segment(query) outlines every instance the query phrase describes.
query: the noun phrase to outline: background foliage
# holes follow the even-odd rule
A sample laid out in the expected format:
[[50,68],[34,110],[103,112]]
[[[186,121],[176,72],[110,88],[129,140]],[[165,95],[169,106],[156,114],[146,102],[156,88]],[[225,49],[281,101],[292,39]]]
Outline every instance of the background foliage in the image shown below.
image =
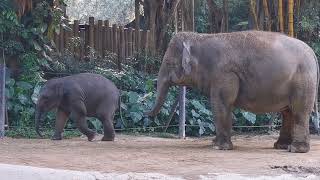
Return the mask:
[[[166,102],[159,115],[152,119],[144,116],[143,112],[150,109],[154,102],[156,93],[155,81],[162,57],[143,53],[138,53],[133,59],[126,61],[121,72],[116,71],[115,59],[117,55],[110,53],[102,58],[96,56],[95,51],[91,50],[89,61],[79,61],[67,53],[62,56],[51,52],[53,45],[50,38],[52,32],[58,30],[65,21],[61,8],[52,8],[46,1],[37,1],[31,13],[20,19],[16,14],[10,0],[1,0],[0,5],[0,32],[3,39],[0,43],[0,50],[5,52],[8,63],[16,61],[19,66],[19,73],[17,77],[7,77],[6,87],[7,106],[10,125],[13,129],[8,135],[34,137],[34,132],[29,129],[34,126],[34,108],[40,88],[47,79],[82,72],[91,72],[101,74],[113,81],[121,91],[121,111],[117,112],[115,119],[115,128],[120,129],[135,128],[131,131],[147,132],[162,131],[168,120],[171,109],[177,95],[177,91],[175,87],[170,90]],[[195,90],[188,89],[186,105],[187,135],[199,136],[213,134],[215,129],[212,119],[214,119],[208,99]],[[301,18],[295,18],[295,24],[297,37],[308,43],[313,48],[320,60],[320,3],[316,1],[308,1],[301,11]],[[247,30],[248,22],[248,0],[243,1],[229,0],[229,31]],[[269,114],[257,115],[237,109],[233,112],[234,124],[238,126],[279,124],[280,115],[276,114]],[[202,0],[196,2],[195,16],[196,28],[197,32],[208,32],[208,9],[206,1]],[[71,11],[86,19],[94,10],[101,14],[105,12],[86,4],[75,6],[76,0],[66,2],[74,5],[71,7],[81,7],[76,11]],[[124,6],[117,1],[105,1],[106,11],[110,7],[116,7],[123,6],[131,11],[133,1],[126,1]],[[172,133],[177,133],[178,116],[180,112],[176,111],[168,131]],[[102,133],[102,125],[98,120],[90,118],[90,127]],[[131,15],[127,14],[114,15],[115,21],[126,24]],[[55,118],[53,113],[49,113],[46,119],[46,126],[52,129]],[[75,129],[72,119],[67,125],[66,129]],[[169,28],[167,34],[173,35],[173,28]],[[53,17],[52,21],[48,24],[48,17]],[[248,128],[242,128],[241,131],[248,131]],[[93,4],[99,1],[88,1]],[[220,6],[222,1],[216,1]],[[160,125],[162,128],[152,128]]]

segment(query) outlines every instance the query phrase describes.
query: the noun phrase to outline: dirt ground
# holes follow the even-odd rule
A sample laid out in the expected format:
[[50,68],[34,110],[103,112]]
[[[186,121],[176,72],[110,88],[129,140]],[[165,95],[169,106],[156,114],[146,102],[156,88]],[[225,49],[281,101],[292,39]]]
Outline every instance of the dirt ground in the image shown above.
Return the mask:
[[0,141],[0,163],[41,167],[87,171],[99,171],[105,173],[126,173],[130,172],[149,173],[160,173],[169,175],[178,176],[190,179],[204,175],[227,173],[234,173],[246,175],[277,175],[289,173],[294,174],[313,173],[311,174],[320,175],[320,136],[312,136],[311,143],[311,151],[308,153],[289,153],[284,150],[276,150],[272,148],[277,136],[275,135],[263,135],[257,136],[249,135],[233,136],[233,142],[236,149],[229,151],[223,151],[212,149],[212,138],[187,138],[186,140],[123,135],[117,134],[115,142],[102,142],[98,140],[90,142],[83,138],[66,139],[61,141],[53,141],[46,139],[18,139],[6,138]]

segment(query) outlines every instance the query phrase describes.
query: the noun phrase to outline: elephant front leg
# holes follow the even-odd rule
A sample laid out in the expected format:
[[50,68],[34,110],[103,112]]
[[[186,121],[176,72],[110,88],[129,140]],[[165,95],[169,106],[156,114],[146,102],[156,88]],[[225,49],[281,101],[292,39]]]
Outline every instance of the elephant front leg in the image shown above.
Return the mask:
[[66,122],[70,113],[68,112],[66,112],[60,109],[59,108],[56,114],[55,129],[55,130],[54,134],[51,139],[54,140],[61,140],[62,138],[63,129],[64,129]]
[[237,97],[239,87],[239,83],[237,78],[235,75],[229,74],[220,79],[221,81],[217,83],[221,87],[216,87],[212,90],[210,100],[213,107],[213,111],[215,118],[216,133],[216,137],[214,145],[214,148],[221,150],[229,150],[233,149],[233,145],[231,141],[232,119],[232,115],[233,105]]
[[282,114],[282,125],[280,131],[280,135],[278,139],[274,144],[274,148],[277,149],[287,149],[288,147],[292,142],[292,132],[293,120],[292,113],[290,109],[288,109],[286,110],[281,112]]
[[229,150],[233,149],[233,145],[231,141],[232,120],[231,111],[229,108],[219,106],[219,105],[214,107],[215,118],[216,134],[216,138],[214,143],[214,147],[215,149],[224,150]]

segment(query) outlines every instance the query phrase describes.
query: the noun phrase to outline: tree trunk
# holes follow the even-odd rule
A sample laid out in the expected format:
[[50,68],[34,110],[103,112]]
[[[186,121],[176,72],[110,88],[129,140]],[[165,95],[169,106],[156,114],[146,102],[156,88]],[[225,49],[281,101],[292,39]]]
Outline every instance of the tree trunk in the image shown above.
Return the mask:
[[155,47],[154,48],[154,49],[158,49],[160,52],[164,52],[166,48],[165,39],[166,41],[166,31],[168,30],[168,26],[171,25],[174,19],[174,15],[178,4],[181,0],[165,0],[161,1],[157,0],[144,0],[145,19],[146,18],[147,19],[146,23],[146,27],[149,28],[151,33],[153,37],[153,42],[151,42],[151,46]]
[[255,30],[259,30],[258,21],[257,15],[256,12],[256,1],[254,0],[250,0],[250,12],[253,19],[253,27]]
[[228,32],[229,19],[228,14],[228,0],[223,0],[223,26],[224,24],[223,29],[221,32]]
[[183,4],[182,15],[183,13],[183,31],[191,31],[193,32],[195,27],[194,26],[194,0],[185,0],[180,2]]
[[[300,22],[301,20],[301,10],[300,9],[301,5],[301,1],[299,0],[297,0],[296,3],[296,12],[297,22]],[[298,32],[296,32],[295,37],[298,38]]]
[[256,11],[258,22],[259,30],[264,30],[264,21],[265,17],[264,16],[263,5],[262,0],[257,0],[256,3]]
[[214,33],[218,33],[221,32],[221,27],[223,23],[223,14],[222,9],[218,7],[214,0],[207,0],[208,7],[209,13],[209,22],[210,32]]
[[294,4],[293,0],[288,0],[288,35],[292,37],[294,36],[293,18],[293,12]]
[[278,0],[278,12],[279,24],[279,28],[280,32],[282,32],[283,34],[284,30],[283,15],[283,5],[282,0]]
[[271,31],[271,18],[269,13],[269,9],[267,0],[263,0],[263,5],[265,20],[265,26],[268,31]]
[[33,6],[33,1],[31,0],[14,0],[14,5],[16,9],[16,13],[18,17],[19,18],[20,18],[27,13],[32,10]]

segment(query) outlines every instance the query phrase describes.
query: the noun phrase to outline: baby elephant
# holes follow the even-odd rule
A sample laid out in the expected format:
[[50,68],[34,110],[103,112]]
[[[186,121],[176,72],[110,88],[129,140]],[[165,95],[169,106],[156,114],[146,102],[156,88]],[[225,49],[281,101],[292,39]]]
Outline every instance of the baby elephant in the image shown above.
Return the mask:
[[36,107],[35,119],[36,131],[39,136],[42,136],[39,130],[39,124],[44,118],[46,113],[52,109],[57,108],[55,127],[55,132],[52,138],[54,140],[61,140],[63,129],[70,114],[75,121],[79,130],[88,137],[89,142],[93,140],[95,135],[95,132],[89,129],[87,125],[86,117],[94,117],[99,119],[103,123],[104,131],[104,135],[101,141],[114,141],[115,133],[113,123],[114,114],[119,105],[119,91],[113,82],[100,75],[88,73],[80,73],[80,74],[48,80],[40,91],[39,98]]

